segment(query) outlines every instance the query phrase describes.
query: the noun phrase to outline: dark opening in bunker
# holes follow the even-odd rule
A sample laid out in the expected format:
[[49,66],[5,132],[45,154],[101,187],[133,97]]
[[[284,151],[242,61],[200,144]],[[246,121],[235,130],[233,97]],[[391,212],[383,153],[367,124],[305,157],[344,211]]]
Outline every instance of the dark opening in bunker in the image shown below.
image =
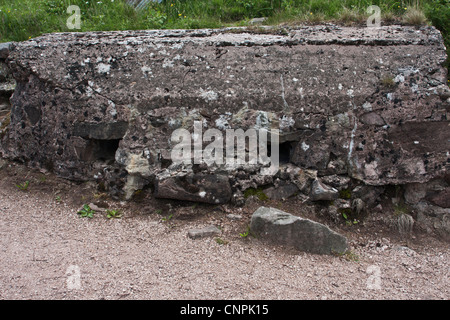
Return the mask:
[[[287,141],[286,142],[280,143],[279,146],[279,163],[281,164],[285,164],[290,163],[291,158],[297,142]],[[268,158],[269,157],[271,157],[272,153],[272,148],[270,142],[268,142],[267,147]]]
[[90,162],[95,161],[102,161],[106,162],[115,160],[115,154],[119,146],[121,139],[102,140],[96,139],[89,139],[85,149],[81,152],[80,157],[81,160]]

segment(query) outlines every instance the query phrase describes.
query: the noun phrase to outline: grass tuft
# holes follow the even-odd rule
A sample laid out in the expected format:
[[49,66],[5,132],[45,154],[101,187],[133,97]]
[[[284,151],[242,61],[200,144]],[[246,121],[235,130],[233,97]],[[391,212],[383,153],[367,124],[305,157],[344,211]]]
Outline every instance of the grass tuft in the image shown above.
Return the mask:
[[415,25],[419,26],[422,25],[426,25],[428,21],[423,11],[413,8],[406,11],[402,18],[402,22],[405,24],[410,25]]

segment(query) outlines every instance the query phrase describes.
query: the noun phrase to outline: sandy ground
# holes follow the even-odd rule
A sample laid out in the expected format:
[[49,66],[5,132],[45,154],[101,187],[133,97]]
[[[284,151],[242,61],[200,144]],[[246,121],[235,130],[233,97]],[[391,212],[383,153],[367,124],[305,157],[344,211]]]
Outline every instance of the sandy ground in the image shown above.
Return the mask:
[[[347,236],[351,245],[350,253],[343,256],[324,256],[296,252],[288,248],[272,246],[250,236],[244,238],[238,235],[246,230],[250,216],[243,208],[198,206],[192,204],[176,205],[143,197],[132,203],[116,202],[95,190],[91,184],[78,184],[14,164],[6,164],[0,171],[0,299],[106,299],[110,300],[127,299],[308,299],[450,299],[449,274],[449,245],[432,236],[416,233],[406,247],[404,242],[376,218],[361,225],[349,227],[333,227]],[[77,212],[82,204],[93,201],[123,211],[121,219],[107,219],[105,213],[97,212],[92,219],[78,217]],[[221,226],[222,234],[216,237],[193,240],[186,235],[189,229],[202,227],[211,224]],[[27,180],[31,183],[26,191],[19,190],[15,185]],[[243,214],[243,218],[237,221],[226,218],[229,213]]]

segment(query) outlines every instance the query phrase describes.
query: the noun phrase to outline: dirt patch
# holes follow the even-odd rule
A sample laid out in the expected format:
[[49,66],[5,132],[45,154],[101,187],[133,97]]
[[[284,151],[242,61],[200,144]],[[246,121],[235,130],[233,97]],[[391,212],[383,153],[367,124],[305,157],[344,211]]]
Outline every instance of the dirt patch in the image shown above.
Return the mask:
[[[450,293],[448,276],[450,252],[448,244],[420,230],[414,230],[413,236],[407,243],[390,227],[391,213],[385,212],[369,215],[364,221],[356,225],[330,223],[325,216],[318,215],[300,199],[285,201],[262,201],[252,198],[242,209],[228,205],[215,206],[153,199],[150,193],[142,192],[132,203],[112,200],[92,183],[77,183],[61,179],[49,173],[33,170],[15,163],[5,162],[0,170],[0,299],[281,299],[450,299]],[[260,205],[270,206],[327,224],[334,230],[343,234],[349,239],[350,251],[344,256],[325,256],[296,252],[287,248],[268,245],[246,233],[252,212]],[[187,236],[188,230],[202,227],[216,224],[222,231],[221,236],[192,240]],[[92,218],[80,218],[77,212],[83,204],[95,203],[100,209]],[[122,211],[121,219],[107,219],[105,208]]]

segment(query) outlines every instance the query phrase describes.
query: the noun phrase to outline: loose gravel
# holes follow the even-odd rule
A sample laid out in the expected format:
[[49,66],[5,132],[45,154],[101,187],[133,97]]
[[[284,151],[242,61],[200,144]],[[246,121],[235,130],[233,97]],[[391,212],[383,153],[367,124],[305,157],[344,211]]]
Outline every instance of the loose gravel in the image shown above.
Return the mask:
[[[43,299],[47,300],[66,299],[194,299],[198,300],[221,299],[340,299],[449,299],[449,245],[432,237],[416,237],[408,245],[394,237],[366,231],[362,228],[343,231],[349,239],[351,250],[343,256],[325,256],[296,252],[288,248],[273,246],[250,236],[243,237],[238,234],[245,231],[248,215],[231,207],[222,212],[208,208],[209,214],[195,214],[204,207],[192,205],[184,207],[171,216],[145,202],[128,203],[105,200],[111,208],[118,208],[124,213],[121,219],[107,219],[104,212],[97,212],[92,219],[78,217],[77,212],[82,203],[97,200],[105,196],[92,190],[90,184],[76,184],[14,164],[8,163],[0,171],[0,299]],[[195,239],[188,238],[188,230],[202,228],[209,225],[219,225],[222,235]],[[27,191],[20,191],[15,185],[26,180],[31,181]]]

